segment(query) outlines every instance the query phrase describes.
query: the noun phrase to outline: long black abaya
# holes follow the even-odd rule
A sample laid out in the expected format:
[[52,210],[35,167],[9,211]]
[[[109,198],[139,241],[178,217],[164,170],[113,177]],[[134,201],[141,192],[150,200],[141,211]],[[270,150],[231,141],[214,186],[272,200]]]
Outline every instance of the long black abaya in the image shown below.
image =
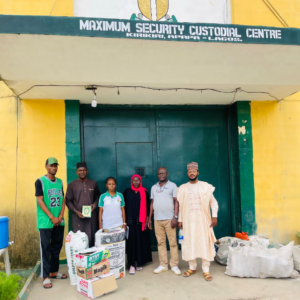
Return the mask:
[[[129,266],[134,266],[140,267],[149,262],[152,262],[152,258],[150,238],[150,234],[149,229],[142,231],[142,224],[139,220],[140,204],[140,194],[138,191],[137,193],[130,188],[127,188],[123,194],[125,203],[126,221],[127,225],[129,228],[129,237],[126,241],[127,262]],[[149,216],[150,208],[150,199],[149,194],[146,190],[147,212],[147,216]]]

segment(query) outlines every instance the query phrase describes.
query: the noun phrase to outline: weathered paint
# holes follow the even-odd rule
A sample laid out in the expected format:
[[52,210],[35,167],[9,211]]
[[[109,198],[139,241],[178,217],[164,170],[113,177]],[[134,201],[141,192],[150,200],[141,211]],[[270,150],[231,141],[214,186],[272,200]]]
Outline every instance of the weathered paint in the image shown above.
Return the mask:
[[238,141],[239,147],[239,157],[240,179],[241,208],[242,226],[242,230],[251,234],[256,234],[255,208],[255,196],[254,191],[253,168],[253,157],[252,134],[251,116],[250,107],[250,102],[237,102],[237,113],[238,129],[243,127],[243,131],[239,131]]
[[274,101],[266,102],[251,102],[251,109],[253,136],[254,164],[254,176],[256,200],[256,209],[258,228],[258,233],[268,235],[273,242],[277,242],[286,243],[292,240],[297,241],[295,233],[300,230],[299,214],[300,210],[300,192],[299,188],[300,178],[300,107],[299,94],[278,103]]
[[[15,243],[12,247],[12,254],[11,259],[13,267],[19,267],[34,266],[40,255],[39,248],[39,235],[36,229],[36,204],[34,183],[36,179],[46,173],[45,168],[45,162],[48,157],[53,156],[57,158],[59,162],[59,168],[57,176],[63,180],[66,190],[66,167],[65,142],[65,106],[63,100],[23,100],[19,101],[19,115],[17,124],[16,100],[10,98],[3,103],[3,99],[1,99],[1,112],[5,111],[2,119],[2,115],[0,120],[5,122],[5,126],[1,127],[1,148],[5,151],[0,151],[1,159],[2,168],[6,174],[1,191],[5,197],[1,198],[1,212],[11,218],[10,225],[10,237]],[[68,215],[66,210],[65,216],[66,224],[68,221]],[[65,258],[64,248],[61,253],[61,257]],[[67,225],[65,230],[67,233]]]
[[[42,100],[42,104],[39,100],[32,101],[28,100],[19,102],[14,98],[1,98],[9,94],[13,93],[0,81],[0,113],[2,125],[0,129],[0,149],[5,149],[0,152],[0,166],[2,170],[6,170],[6,177],[0,184],[0,188],[4,201],[1,201],[1,208],[0,215],[5,214],[10,217],[10,240],[15,240],[15,245],[10,247],[11,251],[10,256],[12,260],[13,267],[34,265],[39,257],[39,239],[36,230],[36,224],[34,192],[34,180],[44,172],[44,160],[47,155],[34,162],[34,166],[29,165],[25,166],[25,159],[28,152],[31,156],[32,161],[36,155],[41,155],[46,152],[44,147],[47,143],[42,143],[42,146],[37,147],[38,142],[45,141],[44,135],[51,138],[53,134],[49,131],[52,125],[57,129],[57,138],[50,147],[60,154],[60,167],[58,173],[58,177],[62,178],[66,186],[65,139],[60,140],[65,134],[65,116],[64,101],[48,101]],[[7,0],[0,2],[0,14],[15,15],[73,16],[73,0],[54,1],[52,0]],[[20,103],[19,109],[20,113],[19,117],[19,126],[17,126],[17,104]],[[50,112],[55,112],[55,116],[50,118],[46,122],[46,117]],[[61,255],[63,260],[66,256],[63,248]],[[17,135],[17,132],[20,127],[21,121],[24,125]],[[31,128],[27,133],[23,130],[27,127]],[[17,149],[18,137],[21,143]],[[18,179],[16,184],[16,173],[18,169]],[[67,224],[68,220],[67,213],[65,215]],[[54,125],[52,123],[53,118],[56,120]],[[29,188],[24,188],[27,183]],[[35,120],[38,115],[38,122]],[[40,133],[35,136],[35,132]],[[24,136],[21,137],[21,131]],[[19,154],[17,157],[17,150]],[[21,192],[19,188],[21,185]],[[23,195],[23,188],[25,192]]]
[[[300,228],[299,216],[300,206],[300,195],[299,191],[300,171],[298,167],[300,158],[300,122],[299,118],[300,108],[300,92],[279,102],[271,101],[267,102],[251,101],[252,136],[253,140],[253,162],[255,193],[255,201],[257,228],[257,234],[267,234],[272,242],[286,243],[293,239],[298,242],[295,234]],[[279,20],[262,0],[232,0],[232,24],[273,26],[284,27]],[[283,1],[279,0],[271,0],[270,2],[287,24],[291,27],[300,27],[300,1],[290,0]]]
[[73,16],[73,0],[61,0],[57,1],[53,0],[6,0],[0,2],[0,14],[19,15],[35,15],[68,16]]
[[[65,100],[65,108],[66,130],[66,148],[67,170],[67,182],[68,184],[74,180],[78,178],[76,171],[76,163],[81,161],[81,154],[80,131],[80,108],[78,100]],[[69,211],[69,221],[68,225],[69,231],[72,230],[72,213],[73,212]]]
[[[14,223],[15,225],[16,181],[16,174],[17,152],[17,109],[18,103],[17,99],[9,88],[2,82],[0,82],[0,118],[1,122],[0,131],[0,169],[2,170],[3,174],[0,184],[1,198],[0,215],[9,217],[9,239],[10,241],[14,240],[15,232]],[[9,247],[10,252],[9,254],[11,259],[13,257],[11,251],[14,247]]]
[[228,127],[229,149],[230,175],[231,196],[233,225],[233,231],[238,232],[243,231],[253,235],[256,231],[255,208],[254,186],[253,177],[253,161],[252,138],[252,131],[250,109],[250,102],[237,102],[228,108]]

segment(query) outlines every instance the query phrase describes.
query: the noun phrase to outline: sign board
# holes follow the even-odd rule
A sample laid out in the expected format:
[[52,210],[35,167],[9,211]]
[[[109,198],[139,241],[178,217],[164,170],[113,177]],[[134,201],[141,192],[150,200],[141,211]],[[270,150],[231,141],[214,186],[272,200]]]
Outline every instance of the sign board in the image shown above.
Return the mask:
[[230,14],[228,11],[230,0],[148,0],[73,0],[74,16],[85,17],[120,19],[126,19],[146,21],[188,22],[193,23],[197,22],[204,23],[231,23]]
[[233,43],[258,44],[291,45],[300,45],[300,29],[296,28],[285,28],[220,24],[196,23],[187,23],[153,22],[127,20],[87,18],[36,16],[0,15],[0,34],[27,34],[48,35],[71,36],[99,37],[108,38],[135,39],[152,40],[169,41],[202,42]]

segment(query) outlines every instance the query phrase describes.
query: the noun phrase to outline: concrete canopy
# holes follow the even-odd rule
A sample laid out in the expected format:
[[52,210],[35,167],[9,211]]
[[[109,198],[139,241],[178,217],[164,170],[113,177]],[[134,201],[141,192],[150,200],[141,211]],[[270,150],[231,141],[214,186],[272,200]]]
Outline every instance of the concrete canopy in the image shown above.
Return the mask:
[[[262,44],[168,41],[80,36],[64,36],[56,35],[0,33],[0,72],[2,80],[22,99],[79,99],[81,103],[91,103],[93,92],[84,90],[86,85],[98,85],[97,94],[98,103],[111,104],[226,104],[242,100],[274,100],[286,97],[300,90],[300,45]],[[148,88],[174,90],[162,91],[140,88],[140,86]],[[186,89],[204,89],[195,91]]]

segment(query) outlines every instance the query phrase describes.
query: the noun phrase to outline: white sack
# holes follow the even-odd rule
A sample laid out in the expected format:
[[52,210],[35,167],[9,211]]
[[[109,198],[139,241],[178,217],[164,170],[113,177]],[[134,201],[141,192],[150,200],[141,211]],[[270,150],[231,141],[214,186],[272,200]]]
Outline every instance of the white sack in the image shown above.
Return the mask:
[[224,244],[230,244],[230,246],[233,242],[238,241],[242,241],[242,240],[238,238],[232,237],[226,236],[228,237],[223,237],[219,239],[218,238],[217,244],[221,245]]
[[292,277],[293,269],[292,249],[294,242],[290,242],[288,245],[278,249],[266,249],[262,246],[251,243],[239,242],[241,243],[234,243],[229,249],[229,253],[226,271],[226,275],[241,277],[248,277],[265,278],[269,277],[282,278]]
[[68,268],[69,276],[71,285],[76,285],[77,281],[75,262],[75,255],[80,251],[88,248],[89,246],[89,242],[87,234],[78,230],[75,234],[73,231],[70,231],[66,237],[65,242],[65,252],[66,250]]
[[294,269],[300,271],[300,245],[296,246],[294,246],[292,252],[293,250],[293,257],[294,265]]
[[215,260],[219,263],[223,265],[227,265],[228,254],[229,252],[229,248],[231,245],[231,243],[223,243],[219,245],[218,248],[215,258]]
[[260,235],[253,235],[249,236],[249,241],[253,243],[254,244],[260,245],[266,248],[268,248],[269,244],[269,240],[266,236]]
[[249,245],[249,243],[252,243],[252,245],[257,245],[265,247],[263,248],[268,248],[269,242],[268,238],[264,236],[256,235],[252,235],[254,236],[249,236],[249,241],[242,240],[238,238],[232,237],[224,237],[218,240],[218,244],[216,244],[218,248],[215,259],[217,262],[223,265],[227,265],[228,255],[229,251],[229,247],[235,242],[240,242],[244,244],[245,245]]

